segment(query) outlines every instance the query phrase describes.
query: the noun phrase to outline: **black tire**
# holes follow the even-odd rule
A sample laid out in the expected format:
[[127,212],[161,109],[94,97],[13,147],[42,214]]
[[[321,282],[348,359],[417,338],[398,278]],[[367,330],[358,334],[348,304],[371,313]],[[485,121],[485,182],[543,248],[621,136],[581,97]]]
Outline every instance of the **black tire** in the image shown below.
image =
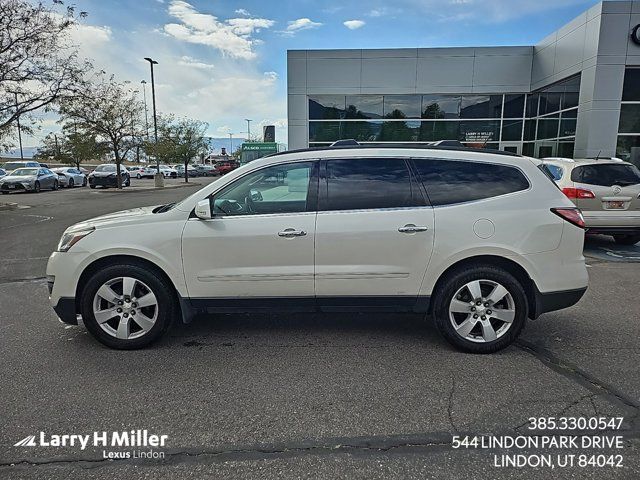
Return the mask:
[[[80,295],[80,311],[85,325],[88,330],[97,340],[110,348],[128,350],[142,348],[151,344],[159,339],[170,327],[176,312],[176,305],[174,292],[172,287],[167,281],[152,270],[144,266],[132,264],[115,264],[93,274],[86,283]],[[124,276],[132,277],[146,284],[154,293],[158,302],[158,315],[154,325],[147,333],[140,337],[133,339],[119,339],[104,331],[97,322],[93,313],[93,299],[99,288],[106,282],[115,278]]]
[[53,191],[58,190],[59,185],[58,180],[54,180],[53,186],[52,189]]
[[123,186],[128,187],[130,186],[130,178],[126,178],[123,184]]
[[142,178],[139,172],[138,174],[137,172],[136,177],[137,179],[141,179]]
[[613,237],[616,243],[622,245],[634,245],[639,242],[640,242],[640,234],[635,234],[637,235],[613,235]]
[[87,181],[86,177],[84,178],[83,179],[82,187],[86,187],[87,183]]
[[5,191],[0,192],[4,195],[9,194],[9,192]]
[[34,184],[34,192],[36,193],[40,193],[41,189],[40,182],[38,181],[37,180]]
[[[496,352],[508,346],[515,341],[525,324],[528,314],[528,300],[522,285],[513,275],[501,268],[489,265],[477,264],[453,271],[441,282],[434,293],[433,304],[433,316],[438,329],[447,341],[455,347],[465,352],[483,354]],[[449,306],[458,290],[468,283],[475,280],[486,280],[496,282],[505,287],[513,298],[515,310],[515,317],[510,327],[500,336],[496,340],[480,343],[469,340],[459,335],[453,325],[449,315]]]
[[73,188],[74,186],[74,182],[73,178],[69,178],[68,184],[67,187],[69,188]]
[[94,184],[90,185],[91,190],[92,189],[95,189],[96,187],[96,185],[92,185]]

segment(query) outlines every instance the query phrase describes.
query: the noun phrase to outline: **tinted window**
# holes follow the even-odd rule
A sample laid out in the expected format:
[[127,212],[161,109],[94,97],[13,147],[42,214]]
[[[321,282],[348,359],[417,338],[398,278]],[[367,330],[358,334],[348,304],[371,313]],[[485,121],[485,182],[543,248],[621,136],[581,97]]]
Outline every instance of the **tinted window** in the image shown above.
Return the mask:
[[527,189],[529,185],[528,181],[518,169],[512,167],[501,165],[452,160],[415,159],[414,162],[417,170],[426,188],[430,200],[433,205],[443,205],[459,203],[482,199],[519,191]]
[[502,95],[491,95],[489,96],[463,96],[461,103],[460,118],[500,118],[502,109]]
[[542,164],[540,167],[544,172],[549,174],[553,180],[557,180],[556,181],[561,179],[563,175],[563,169],[560,167],[555,165],[549,164]]
[[320,96],[309,97],[309,119],[337,119],[344,118],[345,114],[345,96],[327,95],[318,95]]
[[94,171],[97,172],[111,172],[116,171],[116,166],[114,165],[100,165],[96,167]]
[[504,118],[522,118],[524,114],[524,106],[525,94],[519,95],[505,95],[504,106],[504,110],[503,114]]
[[[306,162],[268,167],[246,175],[228,185],[213,196],[213,210],[215,214],[230,215],[249,215],[282,213],[303,212],[307,211],[310,181],[313,163]],[[309,209],[315,209],[314,205]]]
[[575,182],[593,185],[606,186],[621,185],[619,186],[640,184],[640,172],[635,166],[623,164],[603,164],[599,165],[588,165],[576,167],[572,172],[571,180]]
[[622,104],[621,107],[619,129],[619,133],[640,133],[640,104]]
[[640,68],[627,68],[625,72],[624,81],[622,100],[625,101],[640,101]]
[[458,118],[460,111],[460,96],[450,95],[423,95],[422,100],[422,118],[433,119]]
[[418,204],[419,193],[412,184],[409,172],[404,161],[400,159],[351,159],[349,160],[329,160],[326,164],[326,195],[320,208],[322,210],[343,210],[388,208],[412,206]]
[[383,96],[379,95],[355,95],[355,96],[346,96],[346,118],[351,119],[370,119],[381,118],[383,115]]
[[418,95],[384,95],[384,114],[385,118],[399,119],[408,118],[420,118],[421,114],[421,97]]

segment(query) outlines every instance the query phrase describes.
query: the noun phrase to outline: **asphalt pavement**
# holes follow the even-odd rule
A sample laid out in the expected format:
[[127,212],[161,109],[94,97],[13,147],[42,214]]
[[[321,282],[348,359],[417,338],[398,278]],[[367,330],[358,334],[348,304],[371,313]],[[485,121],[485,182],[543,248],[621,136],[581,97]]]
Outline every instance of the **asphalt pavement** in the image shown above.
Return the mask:
[[[15,478],[311,478],[640,478],[640,303],[638,299],[640,247],[618,247],[606,237],[588,237],[586,251],[591,285],[583,300],[574,307],[529,322],[517,344],[495,355],[477,356],[457,352],[442,340],[429,320],[417,315],[394,314],[216,315],[174,328],[167,337],[149,349],[126,352],[109,350],[93,340],[82,327],[61,324],[49,306],[44,276],[47,258],[66,226],[91,217],[126,208],[171,202],[195,192],[196,186],[161,190],[95,191],[86,188],[0,197],[18,204],[18,208],[0,212],[0,478]],[[579,467],[550,470],[543,467],[496,467],[494,455],[546,453],[538,449],[454,449],[453,435],[527,436],[529,417],[596,417],[624,416],[620,431],[606,430],[606,436],[622,435],[623,449],[562,450],[574,454],[622,454],[623,467]],[[29,435],[72,434],[139,429],[168,436],[163,459],[105,459],[103,447],[13,446]],[[604,432],[580,431],[579,438],[598,436]]]

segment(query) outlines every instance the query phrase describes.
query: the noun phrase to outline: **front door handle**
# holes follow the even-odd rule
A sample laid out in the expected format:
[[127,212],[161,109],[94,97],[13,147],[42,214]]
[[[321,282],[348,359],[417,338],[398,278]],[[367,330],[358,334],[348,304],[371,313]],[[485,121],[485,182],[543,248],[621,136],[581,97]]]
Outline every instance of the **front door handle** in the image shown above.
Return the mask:
[[428,227],[424,226],[417,226],[413,224],[408,224],[406,225],[398,228],[398,232],[403,233],[413,233],[422,232],[428,230]]
[[306,232],[302,230],[296,230],[292,228],[288,228],[284,230],[279,232],[278,231],[278,236],[281,237],[287,238],[296,237],[306,236]]

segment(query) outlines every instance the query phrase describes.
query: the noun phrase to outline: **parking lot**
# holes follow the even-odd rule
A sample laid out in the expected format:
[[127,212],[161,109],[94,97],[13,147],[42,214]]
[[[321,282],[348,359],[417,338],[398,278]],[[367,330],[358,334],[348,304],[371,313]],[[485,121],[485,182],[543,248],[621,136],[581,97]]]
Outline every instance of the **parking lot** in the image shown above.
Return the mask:
[[[144,476],[151,478],[184,478],[210,476],[225,478],[438,478],[550,478],[549,469],[493,467],[493,453],[481,449],[452,449],[452,435],[509,434],[525,433],[529,417],[623,416],[624,449],[624,467],[554,470],[554,478],[640,478],[640,299],[640,246],[620,247],[606,237],[587,237],[586,252],[591,288],[575,307],[548,314],[528,323],[517,345],[493,355],[477,356],[455,352],[422,316],[401,314],[223,315],[197,319],[187,326],[177,325],[160,343],[141,351],[114,351],[101,346],[80,327],[60,324],[48,303],[45,277],[46,260],[66,227],[78,221],[117,210],[175,201],[195,191],[196,186],[182,186],[183,179],[166,181],[180,188],[150,189],[153,181],[132,179],[132,187],[123,191],[77,188],[37,194],[12,194],[0,200],[19,204],[0,213],[0,478],[98,478]],[[143,429],[168,436],[166,459],[160,460],[104,460],[99,449],[14,447],[15,442],[38,432],[72,433]],[[196,178],[193,183],[204,184],[212,179]]]

